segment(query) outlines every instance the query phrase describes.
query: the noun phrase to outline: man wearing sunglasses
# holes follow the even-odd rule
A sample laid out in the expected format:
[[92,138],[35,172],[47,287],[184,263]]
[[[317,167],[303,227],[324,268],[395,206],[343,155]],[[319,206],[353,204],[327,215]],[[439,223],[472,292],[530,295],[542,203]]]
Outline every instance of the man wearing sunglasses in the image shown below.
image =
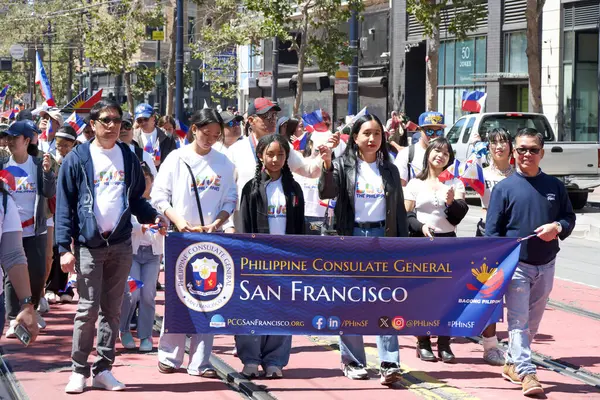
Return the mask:
[[531,342],[537,332],[553,285],[556,257],[559,250],[558,239],[565,240],[571,233],[575,225],[575,216],[564,184],[556,178],[545,174],[538,166],[544,156],[544,136],[533,128],[522,128],[516,135],[513,153],[516,161],[517,171],[497,184],[492,192],[486,220],[486,236],[501,236],[528,239],[521,242],[519,262],[506,293],[506,300],[509,337],[509,345],[502,376],[513,384],[521,385],[523,394],[527,396],[543,394],[543,389],[536,375],[536,368],[531,359]]
[[444,115],[438,112],[430,111],[421,114],[419,117],[419,140],[416,144],[406,147],[399,152],[395,162],[400,174],[402,185],[405,187],[409,180],[413,178],[421,172],[423,165],[425,152],[431,140],[444,135],[444,129],[446,126],[444,123]]
[[224,147],[228,148],[241,138],[241,124],[243,120],[243,117],[239,115],[235,115],[229,111],[225,111],[220,113],[224,123]]
[[166,133],[161,129],[157,127],[157,119],[153,108],[150,104],[142,103],[135,108],[135,121],[139,127],[134,133],[134,141],[147,152],[152,153],[154,161],[153,162],[158,170],[160,165],[164,161],[169,154],[177,148],[176,142],[174,138]]
[[133,139],[133,120],[131,114],[128,112],[124,112],[122,119],[119,140],[127,145],[133,151],[140,162],[147,164],[153,176],[156,176],[157,172],[156,168],[153,161],[152,155],[142,149]]

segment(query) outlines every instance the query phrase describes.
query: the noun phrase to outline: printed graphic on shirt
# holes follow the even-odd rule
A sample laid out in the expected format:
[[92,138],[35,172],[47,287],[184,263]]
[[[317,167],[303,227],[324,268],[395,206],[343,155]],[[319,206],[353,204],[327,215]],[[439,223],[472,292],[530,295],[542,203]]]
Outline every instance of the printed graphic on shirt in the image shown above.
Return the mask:
[[281,205],[275,205],[269,204],[268,207],[268,218],[282,218],[286,217],[286,206],[285,204]]
[[359,180],[356,185],[356,198],[375,199],[379,199],[384,197],[384,188],[383,184],[378,186],[368,183],[363,182]]
[[19,167],[15,166],[9,166],[4,169],[13,176],[15,181],[15,190],[9,189],[9,192],[14,193],[36,193],[36,187],[35,180],[30,178],[26,171]]
[[486,189],[491,189],[501,181],[497,180],[485,180],[485,185]]
[[[221,179],[222,179],[221,175],[211,175],[199,174],[195,176],[196,184],[199,192],[202,192],[206,190],[213,190],[219,193],[221,186]],[[192,182],[190,185],[190,191],[193,192],[194,186]]]
[[124,171],[118,170],[114,166],[110,166],[108,170],[100,171],[95,174],[94,185],[97,188],[119,185],[125,185],[125,179]]
[[550,201],[555,201],[556,199],[556,195],[553,193],[548,193],[547,196],[547,200]]

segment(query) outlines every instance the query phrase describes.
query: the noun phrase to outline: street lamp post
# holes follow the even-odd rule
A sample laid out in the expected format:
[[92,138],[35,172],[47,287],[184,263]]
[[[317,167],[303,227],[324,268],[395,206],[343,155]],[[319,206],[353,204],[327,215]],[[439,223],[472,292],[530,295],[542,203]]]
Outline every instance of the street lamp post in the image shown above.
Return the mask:
[[177,9],[176,16],[176,78],[175,105],[175,116],[179,121],[183,121],[183,88],[184,84],[183,79],[183,61],[184,56],[183,51],[183,42],[184,38],[183,31],[183,21],[184,17],[183,12],[183,0],[176,0],[176,5]]
[[354,10],[351,15],[349,23],[350,25],[350,45],[349,47],[353,55],[353,60],[351,66],[349,66],[349,77],[348,100],[348,115],[356,115],[358,110],[358,13]]

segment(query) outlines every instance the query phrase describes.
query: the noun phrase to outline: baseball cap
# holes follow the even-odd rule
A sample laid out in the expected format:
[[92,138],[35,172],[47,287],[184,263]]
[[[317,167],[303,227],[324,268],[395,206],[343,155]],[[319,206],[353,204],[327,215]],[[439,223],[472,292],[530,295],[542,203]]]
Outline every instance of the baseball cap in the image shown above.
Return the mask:
[[124,112],[122,117],[122,121],[125,122],[130,122],[128,123],[133,124],[133,119],[131,113],[127,112]]
[[266,98],[261,97],[255,99],[249,104],[248,111],[248,116],[255,115],[262,115],[266,113],[272,109],[276,111],[281,111],[281,108],[277,104]]
[[134,112],[136,121],[139,118],[150,118],[153,114],[154,116],[154,111],[153,107],[149,104],[145,103],[141,103],[136,107]]
[[58,122],[61,127],[64,123],[64,119],[59,108],[50,108],[49,109],[40,111],[40,116],[44,117],[43,116],[46,114],[50,116],[49,117]]
[[33,122],[28,120],[23,121],[18,121],[13,123],[9,127],[4,133],[14,137],[21,136],[32,139],[34,137],[35,133],[39,133],[39,131]]
[[438,126],[445,127],[444,120],[444,114],[434,111],[423,112],[419,117],[419,126],[426,126],[433,125]]
[[228,111],[224,111],[220,113],[220,114],[223,120],[224,124],[227,124],[232,121],[236,121],[240,122],[243,121],[243,117],[240,115],[235,115]]

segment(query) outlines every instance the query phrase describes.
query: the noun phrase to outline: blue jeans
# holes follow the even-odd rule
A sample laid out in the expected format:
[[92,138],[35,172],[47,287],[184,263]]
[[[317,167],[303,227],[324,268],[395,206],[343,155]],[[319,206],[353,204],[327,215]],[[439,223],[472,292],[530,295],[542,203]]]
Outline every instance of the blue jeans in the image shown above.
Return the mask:
[[189,363],[187,369],[189,373],[194,374],[202,373],[207,368],[212,368],[210,361],[210,356],[212,351],[214,335],[210,334],[190,334],[190,335],[174,333],[164,333],[164,323],[163,323],[159,342],[158,353],[159,362],[174,368],[180,368],[183,362],[185,351],[186,336],[190,336]]
[[536,368],[531,359],[531,342],[538,330],[553,283],[555,268],[555,259],[548,264],[536,266],[519,262],[506,294],[506,300],[509,337],[509,349],[506,356],[507,363],[515,364],[516,370],[520,377],[536,373]]
[[[348,364],[354,362],[366,367],[366,357],[364,348],[363,337],[359,335],[342,335],[340,338],[340,350],[343,364]],[[400,364],[398,338],[394,335],[381,335],[376,337],[377,346],[380,363],[385,362]],[[378,237],[383,237],[385,233],[385,227],[369,229],[365,229],[354,227],[353,236]]]
[[138,250],[137,254],[133,255],[133,259],[129,276],[143,282],[143,287],[131,293],[129,289],[129,285],[126,281],[124,295],[121,309],[120,328],[120,332],[130,332],[129,325],[135,311],[136,305],[139,300],[139,310],[137,326],[137,335],[139,339],[151,338],[153,329],[155,312],[156,283],[160,269],[160,255],[154,255],[151,246],[140,246]]
[[265,368],[269,366],[274,366],[282,368],[288,364],[290,356],[292,339],[292,335],[236,335],[235,339],[238,356],[244,365],[250,364],[261,365]]

